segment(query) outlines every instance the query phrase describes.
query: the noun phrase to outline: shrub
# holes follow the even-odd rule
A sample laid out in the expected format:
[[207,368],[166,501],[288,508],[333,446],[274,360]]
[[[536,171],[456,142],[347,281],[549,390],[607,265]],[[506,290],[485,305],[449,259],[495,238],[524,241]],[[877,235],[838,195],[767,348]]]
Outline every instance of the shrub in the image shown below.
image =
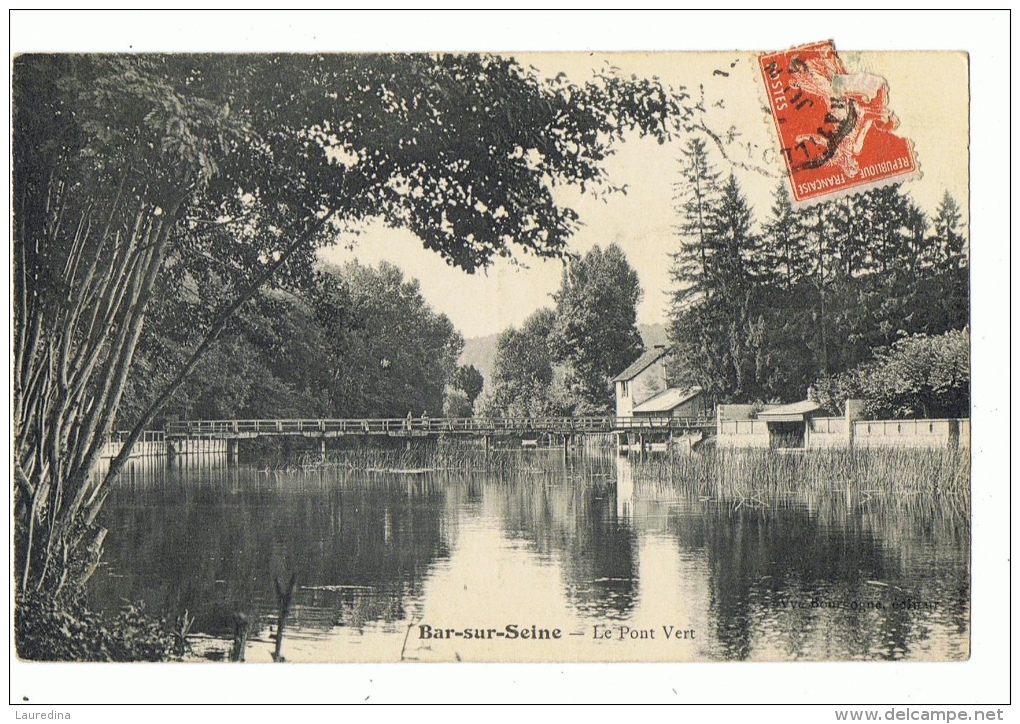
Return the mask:
[[163,661],[180,659],[181,647],[175,644],[175,638],[165,620],[153,617],[145,612],[143,604],[129,604],[113,617],[91,611],[82,599],[56,600],[40,593],[17,598],[15,610],[15,643],[19,658],[40,661]]
[[919,334],[900,339],[890,347],[875,350],[874,359],[841,374],[819,380],[816,385],[820,401],[828,408],[841,409],[847,398],[865,399],[865,412],[872,418],[896,418],[929,417],[948,418],[969,416],[970,399],[969,330],[965,328],[934,336]]

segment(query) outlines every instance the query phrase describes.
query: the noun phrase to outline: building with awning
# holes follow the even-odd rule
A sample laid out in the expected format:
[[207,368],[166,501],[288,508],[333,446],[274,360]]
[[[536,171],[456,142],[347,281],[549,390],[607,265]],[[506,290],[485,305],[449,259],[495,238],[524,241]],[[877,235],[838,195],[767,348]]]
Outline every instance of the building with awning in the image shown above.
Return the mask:
[[809,398],[794,403],[757,405],[739,404],[720,405],[717,410],[717,424],[718,446],[723,447],[754,447],[784,449],[805,449],[811,447],[828,447],[847,444],[847,419],[843,417],[828,417],[827,413],[817,401]]
[[807,437],[810,426],[810,418],[818,413],[823,409],[819,403],[809,398],[798,402],[773,407],[760,411],[757,415],[757,420],[765,422],[771,448],[805,448],[807,444]]

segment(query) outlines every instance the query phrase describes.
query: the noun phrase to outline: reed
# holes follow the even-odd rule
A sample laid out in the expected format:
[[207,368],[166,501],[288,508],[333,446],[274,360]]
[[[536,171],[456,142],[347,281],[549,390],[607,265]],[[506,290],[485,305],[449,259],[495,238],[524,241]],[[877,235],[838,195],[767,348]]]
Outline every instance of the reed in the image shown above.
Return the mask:
[[492,449],[487,452],[482,448],[469,445],[450,445],[421,447],[401,450],[364,448],[329,453],[324,457],[314,453],[305,453],[295,462],[283,465],[277,472],[299,472],[316,473],[326,470],[360,473],[399,474],[467,473],[484,473],[497,479],[522,477],[531,474],[543,474],[546,468],[534,462],[534,453],[525,453],[519,450]]
[[797,454],[783,454],[770,450],[734,450],[718,449],[700,454],[651,457],[636,464],[635,477],[660,483],[692,495],[725,498],[754,498],[770,502],[792,495],[809,494],[914,497],[969,509],[970,491],[970,460],[966,450],[896,450],[850,449],[808,451]]
[[[907,511],[916,510],[928,517],[968,520],[970,508],[970,459],[966,450],[914,450],[836,449],[787,454],[769,450],[739,450],[717,449],[694,454],[672,453],[625,460],[637,485],[659,488],[663,493],[691,498],[735,501],[739,504],[773,508],[795,500],[821,509],[837,504],[846,510],[866,505]],[[560,465],[549,465],[554,454],[452,444],[399,450],[363,448],[331,453],[324,458],[309,453],[278,472],[323,474],[339,478],[404,475],[423,476],[436,483],[482,475],[492,484],[562,484],[602,487],[617,479],[616,459],[585,456]]]

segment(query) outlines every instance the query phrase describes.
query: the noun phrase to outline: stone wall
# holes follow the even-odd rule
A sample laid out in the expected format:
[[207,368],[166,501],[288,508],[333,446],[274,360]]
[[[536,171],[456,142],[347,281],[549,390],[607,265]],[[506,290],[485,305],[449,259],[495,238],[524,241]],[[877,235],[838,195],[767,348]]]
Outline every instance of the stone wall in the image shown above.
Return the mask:
[[847,420],[843,417],[812,417],[806,421],[806,447],[813,449],[844,447],[848,445],[847,429],[848,431]]
[[769,448],[770,440],[767,425],[764,421],[756,420],[731,420],[717,422],[717,438],[716,445],[720,448]]
[[949,419],[931,420],[912,420],[856,421],[853,424],[854,446],[864,448],[949,448],[953,447],[970,448],[969,419]]
[[[808,417],[805,422],[805,448],[810,449],[826,449],[852,446],[866,448],[970,448],[970,419],[881,420],[871,421],[857,419],[864,408],[858,401],[849,400],[846,415],[839,417]],[[721,448],[766,448],[770,446],[769,430],[765,421],[752,418],[756,408],[750,405],[720,405],[717,410],[717,446]]]

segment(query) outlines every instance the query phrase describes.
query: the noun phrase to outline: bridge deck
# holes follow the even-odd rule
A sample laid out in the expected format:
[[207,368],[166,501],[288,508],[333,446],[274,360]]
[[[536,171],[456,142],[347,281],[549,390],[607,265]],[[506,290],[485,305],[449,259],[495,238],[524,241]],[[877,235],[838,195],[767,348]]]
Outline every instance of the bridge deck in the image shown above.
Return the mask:
[[167,437],[178,438],[205,436],[228,438],[276,437],[281,436],[334,437],[353,435],[378,435],[412,437],[444,434],[473,435],[549,433],[560,434],[659,431],[663,432],[715,428],[715,420],[700,418],[654,417],[632,417],[628,418],[596,417],[487,418],[418,418],[285,419],[176,421],[168,423],[165,430]]

